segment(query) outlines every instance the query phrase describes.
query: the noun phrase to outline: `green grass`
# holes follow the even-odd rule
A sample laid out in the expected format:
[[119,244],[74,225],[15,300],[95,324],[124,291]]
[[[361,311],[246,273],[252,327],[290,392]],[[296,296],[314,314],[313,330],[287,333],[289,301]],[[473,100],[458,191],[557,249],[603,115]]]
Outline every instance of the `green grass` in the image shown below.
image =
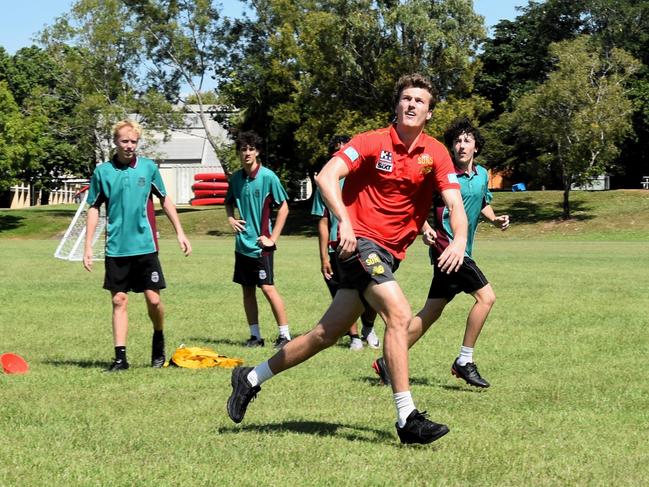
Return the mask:
[[[572,219],[562,221],[562,193],[558,191],[502,192],[495,193],[494,207],[497,212],[511,214],[512,227],[498,239],[573,240],[645,240],[649,230],[649,191],[637,190],[618,190],[614,191],[589,192],[571,191]],[[61,238],[77,208],[73,205],[60,205],[19,210],[0,210],[0,240],[13,238],[30,239]],[[185,207],[179,209],[180,218],[187,234],[194,238],[210,238],[216,236],[229,236],[231,232],[223,207]],[[316,236],[315,220],[310,215],[310,202],[291,204],[291,211],[284,234],[306,236]],[[479,229],[481,238],[490,238],[500,232],[487,223],[481,223]],[[164,239],[174,233],[167,220],[163,216],[158,219],[159,229]]]
[[[637,217],[637,226],[647,229],[645,193],[632,193],[633,205],[616,199],[627,192],[602,193],[593,218],[574,221],[582,230],[554,231],[551,238],[541,230],[556,210],[547,210],[540,199],[548,193],[528,193],[529,202],[541,201],[538,223],[526,223],[530,228],[490,234],[486,228],[477,243],[476,259],[492,282],[499,298],[476,349],[480,370],[493,384],[484,392],[458,382],[448,373],[456,356],[471,298],[459,296],[411,353],[411,390],[418,407],[450,426],[450,434],[428,447],[401,447],[393,430],[395,414],[390,391],[378,385],[370,365],[380,351],[349,352],[342,343],[266,383],[241,426],[230,422],[224,408],[230,389],[228,371],[147,368],[151,331],[141,296],[131,295],[129,353],[132,370],[112,376],[101,372],[111,359],[110,298],[102,288],[103,269],[85,273],[80,264],[57,261],[52,256],[58,241],[7,238],[0,242],[0,350],[23,354],[32,368],[26,376],[0,376],[0,485],[642,485],[647,483],[646,436],[649,434],[649,384],[642,364],[649,349],[649,254],[646,233],[627,231],[626,240],[610,229],[630,227],[619,215]],[[267,358],[272,351],[239,346],[248,337],[239,288],[231,282],[233,241],[224,237],[194,238],[194,255],[183,258],[174,241],[164,240],[160,252],[169,288],[162,294],[167,310],[167,345],[208,345],[223,354],[244,358],[251,365]],[[330,300],[318,273],[317,245],[315,238],[283,237],[276,257],[277,285],[285,299],[293,334],[308,332]],[[415,311],[423,304],[431,274],[423,246],[417,242],[397,275]],[[270,339],[276,334],[268,306],[260,297],[262,331]],[[497,201],[520,208],[519,195],[497,194]]]

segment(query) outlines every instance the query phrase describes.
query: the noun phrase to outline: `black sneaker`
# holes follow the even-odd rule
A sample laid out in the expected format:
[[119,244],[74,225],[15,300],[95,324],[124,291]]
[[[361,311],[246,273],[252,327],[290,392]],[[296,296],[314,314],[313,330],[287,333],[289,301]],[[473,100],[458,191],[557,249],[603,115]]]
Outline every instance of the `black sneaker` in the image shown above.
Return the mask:
[[264,339],[251,335],[251,337],[245,342],[245,346],[250,348],[259,347],[264,347],[265,344]]
[[382,384],[387,385],[391,385],[390,377],[387,366],[383,357],[380,357],[373,362],[372,367],[376,373],[380,378]]
[[151,367],[154,368],[163,368],[164,365],[166,361],[166,358],[164,354],[163,354],[159,356],[152,356],[151,363]]
[[442,424],[438,424],[431,421],[426,418],[427,413],[425,411],[421,413],[415,409],[409,415],[403,428],[399,428],[397,422],[396,427],[399,438],[403,444],[428,444],[440,438],[449,432],[448,426]]
[[479,375],[476,363],[470,362],[463,366],[458,365],[457,360],[452,364],[451,373],[458,378],[462,379],[472,386],[483,388],[487,388],[491,385]]
[[129,367],[129,363],[125,360],[119,359],[115,359],[111,366],[104,371],[107,372],[115,372],[127,370]]
[[274,344],[274,348],[279,350],[280,349],[284,347],[290,340],[290,339],[282,335],[279,335],[275,341]]
[[235,423],[239,423],[243,420],[248,404],[256,397],[257,393],[261,390],[260,386],[252,386],[247,379],[247,375],[254,368],[250,367],[236,367],[232,372],[231,378],[232,392],[227,403],[227,411],[229,416]]

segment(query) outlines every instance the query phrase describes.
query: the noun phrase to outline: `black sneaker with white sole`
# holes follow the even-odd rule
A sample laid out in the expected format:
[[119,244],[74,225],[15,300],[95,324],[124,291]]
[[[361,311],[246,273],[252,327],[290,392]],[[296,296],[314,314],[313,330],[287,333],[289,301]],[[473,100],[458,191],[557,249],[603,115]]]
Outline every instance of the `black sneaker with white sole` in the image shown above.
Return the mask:
[[253,368],[251,367],[236,367],[232,372],[231,378],[232,392],[227,403],[227,411],[230,419],[236,423],[240,423],[244,418],[248,404],[256,397],[257,393],[261,390],[260,386],[252,386],[247,379],[248,375]]
[[109,373],[122,371],[130,369],[129,368],[129,363],[125,360],[119,359],[115,359],[111,366],[104,371]]
[[265,344],[264,339],[251,335],[251,337],[245,342],[245,346],[251,348],[260,347],[264,347]]
[[491,385],[485,379],[480,376],[476,363],[470,362],[463,366],[459,365],[456,358],[451,368],[451,373],[458,378],[462,379],[470,385],[481,388],[487,388]]
[[282,335],[279,335],[276,339],[274,343],[274,348],[278,350],[284,347],[290,340],[290,339]]
[[151,362],[151,367],[154,368],[163,368],[166,360],[166,358],[164,354],[156,356],[152,355]]
[[428,444],[440,438],[449,432],[449,428],[445,425],[432,422],[426,418],[427,414],[425,411],[420,413],[416,408],[409,415],[403,428],[399,428],[398,423],[396,425],[397,432],[402,444]]

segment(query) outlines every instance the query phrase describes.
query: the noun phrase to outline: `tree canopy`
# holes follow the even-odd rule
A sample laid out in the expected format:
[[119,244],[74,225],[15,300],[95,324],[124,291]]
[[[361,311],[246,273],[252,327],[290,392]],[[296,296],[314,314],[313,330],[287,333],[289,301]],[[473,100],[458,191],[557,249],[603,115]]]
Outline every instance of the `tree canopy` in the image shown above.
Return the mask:
[[[145,125],[163,131],[182,126],[182,110],[194,110],[207,129],[210,118],[226,123],[232,131],[255,129],[265,140],[262,158],[288,183],[318,170],[327,159],[327,143],[334,134],[353,134],[387,125],[392,118],[392,85],[403,73],[418,72],[431,77],[438,91],[438,102],[426,131],[439,138],[451,120],[464,114],[483,127],[487,137],[483,163],[495,170],[503,170],[532,187],[563,188],[605,170],[620,177],[621,184],[630,184],[649,172],[649,0],[530,0],[515,19],[498,22],[489,38],[482,17],[474,12],[472,0],[242,0],[251,12],[235,19],[225,17],[217,0],[76,0],[69,11],[43,30],[38,46],[25,47],[12,55],[0,48],[0,191],[20,180],[48,188],[62,174],[88,176],[96,163],[109,157],[111,123],[129,114],[136,114]],[[207,138],[227,166],[237,165],[236,156],[208,131]]]

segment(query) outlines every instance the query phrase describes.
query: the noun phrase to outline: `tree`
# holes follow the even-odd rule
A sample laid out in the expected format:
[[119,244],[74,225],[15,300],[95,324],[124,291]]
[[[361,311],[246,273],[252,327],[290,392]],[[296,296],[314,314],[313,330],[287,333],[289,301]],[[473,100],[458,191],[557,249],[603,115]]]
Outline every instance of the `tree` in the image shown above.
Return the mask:
[[180,120],[180,114],[174,113],[172,105],[165,97],[166,91],[150,83],[141,62],[142,40],[130,8],[121,0],[77,0],[69,13],[65,14],[42,32],[41,41],[59,70],[59,83],[66,88],[59,90],[59,95],[73,103],[74,108],[68,120],[67,132],[76,134],[85,154],[92,154],[88,164],[90,171],[95,163],[108,159],[111,140],[111,127],[114,122],[135,113],[145,125],[165,132],[173,124]]
[[[2,187],[20,182],[28,183],[33,189],[32,196],[42,189],[45,200],[50,189],[57,185],[57,178],[63,174],[76,173],[83,165],[76,139],[67,136],[60,131],[66,117],[70,112],[72,107],[61,94],[66,88],[60,86],[59,73],[56,65],[45,50],[34,47],[20,49],[14,56],[7,58],[3,64],[3,69],[6,80],[5,88],[10,91],[11,99],[5,94],[5,132],[3,154],[8,170],[2,173]],[[21,119],[17,121],[10,119],[17,114]]]
[[511,109],[515,100],[544,81],[547,74],[552,68],[552,61],[547,48],[551,43],[573,38],[587,31],[586,21],[584,14],[590,1],[586,0],[548,0],[543,2],[530,0],[527,6],[518,8],[521,13],[512,21],[503,19],[494,28],[494,36],[484,43],[483,51],[479,56],[482,67],[476,81],[476,92],[492,101],[495,111],[491,114],[494,119],[507,109]]
[[[395,80],[402,74],[416,71],[430,76],[435,82],[442,98],[446,101],[469,98],[477,65],[473,62],[476,51],[485,34],[482,18],[473,12],[472,1],[392,0],[371,1],[367,0],[255,0],[249,2],[255,10],[255,20],[245,19],[229,23],[224,43],[232,47],[217,66],[221,91],[238,107],[245,108],[242,128],[257,130],[266,140],[266,156],[286,179],[297,179],[327,159],[326,144],[335,133],[354,133],[387,125],[392,113],[392,91]],[[472,111],[484,111],[484,99],[475,98],[465,104],[476,103]]]
[[[222,37],[222,27],[218,6],[211,0],[125,0],[125,4],[133,11],[135,20],[134,31],[141,33],[144,49],[140,54],[144,66],[149,68],[147,78],[151,84],[164,92],[168,100],[182,104],[185,110],[198,116],[205,131],[207,140],[217,154],[228,141],[222,139],[212,131],[209,120],[218,117],[218,111],[228,111],[231,107],[212,104],[209,100],[215,98],[213,92],[203,92],[207,79],[215,79],[214,68],[214,59],[221,57],[224,51],[220,41]],[[190,96],[184,97],[179,94],[182,85],[190,89]]]
[[0,175],[0,194],[19,181],[16,177],[18,170],[16,161],[23,156],[16,152],[23,148],[19,143],[22,137],[24,127],[22,122],[22,118],[19,107],[14,98],[10,90],[6,81],[0,81]]
[[520,133],[524,134],[545,150],[537,159],[537,163],[555,169],[560,177],[564,193],[563,206],[563,218],[567,220],[570,216],[569,194],[572,184],[583,184],[593,177],[598,176],[614,164],[619,152],[619,144],[631,129],[632,105],[628,97],[627,80],[640,68],[640,63],[625,51],[616,48],[606,51],[599,47],[586,35],[573,40],[550,44],[550,53],[556,60],[556,68],[544,83],[522,97],[512,114],[511,121]]

